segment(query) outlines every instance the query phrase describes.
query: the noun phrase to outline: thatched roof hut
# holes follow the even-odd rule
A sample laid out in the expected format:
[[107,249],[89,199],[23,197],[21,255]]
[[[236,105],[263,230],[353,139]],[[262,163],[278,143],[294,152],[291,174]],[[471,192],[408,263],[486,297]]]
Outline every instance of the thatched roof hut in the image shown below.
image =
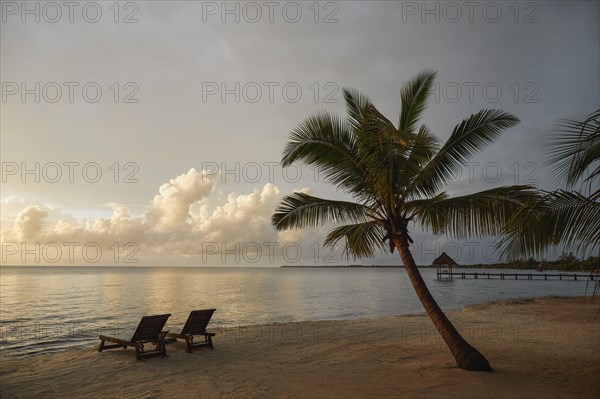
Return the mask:
[[437,266],[457,266],[458,264],[448,255],[444,252],[441,255],[432,262],[432,265]]

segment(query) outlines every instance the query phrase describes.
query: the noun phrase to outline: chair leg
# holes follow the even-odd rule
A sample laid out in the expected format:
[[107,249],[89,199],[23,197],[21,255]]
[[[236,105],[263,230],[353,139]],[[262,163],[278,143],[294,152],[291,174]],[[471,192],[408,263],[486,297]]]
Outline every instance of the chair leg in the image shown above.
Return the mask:
[[104,350],[104,345],[105,341],[103,340],[101,340],[101,342],[98,348],[98,352],[102,352],[103,348]]
[[167,356],[166,349],[166,344],[168,341],[164,338],[166,334],[161,334],[161,337],[156,344],[157,344],[156,348],[155,350],[159,352],[161,357],[165,357]]

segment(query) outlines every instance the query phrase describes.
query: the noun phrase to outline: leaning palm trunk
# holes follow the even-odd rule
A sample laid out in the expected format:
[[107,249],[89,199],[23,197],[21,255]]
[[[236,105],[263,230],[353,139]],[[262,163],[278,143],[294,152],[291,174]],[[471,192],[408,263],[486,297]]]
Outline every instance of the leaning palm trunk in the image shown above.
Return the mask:
[[431,320],[453,355],[458,366],[463,369],[473,371],[493,371],[488,361],[478,350],[473,347],[463,338],[443,312],[431,294],[419,271],[406,242],[403,243],[401,239],[395,239],[394,244],[399,253],[408,276],[418,297]]

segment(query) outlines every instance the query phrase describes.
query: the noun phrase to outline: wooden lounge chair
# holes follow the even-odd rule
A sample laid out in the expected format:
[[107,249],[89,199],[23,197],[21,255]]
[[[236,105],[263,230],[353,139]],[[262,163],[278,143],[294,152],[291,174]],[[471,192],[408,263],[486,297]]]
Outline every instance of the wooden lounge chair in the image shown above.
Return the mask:
[[[98,336],[101,342],[97,351],[101,352],[105,349],[134,347],[136,352],[136,360],[141,361],[143,357],[147,357],[159,355],[162,357],[166,356],[166,352],[164,336],[168,331],[162,331],[170,314],[161,314],[163,315],[143,316],[133,335],[129,341],[102,335]],[[144,350],[144,343],[151,343],[157,346],[148,352]],[[110,345],[105,345],[106,341],[114,343]]]
[[[173,339],[174,342],[178,338],[186,340],[186,352],[191,353],[193,348],[203,347],[207,346],[213,349],[212,337],[215,336],[215,333],[207,332],[206,328],[212,316],[216,309],[206,309],[202,310],[197,310],[191,311],[189,316],[180,334],[170,332],[165,335]],[[195,336],[204,336],[204,341],[193,343]]]

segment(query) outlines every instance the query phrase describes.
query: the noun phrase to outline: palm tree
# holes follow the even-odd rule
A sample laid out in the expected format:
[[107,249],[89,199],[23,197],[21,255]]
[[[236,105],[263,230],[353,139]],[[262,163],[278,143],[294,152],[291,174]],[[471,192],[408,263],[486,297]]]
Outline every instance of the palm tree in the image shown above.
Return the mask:
[[[566,188],[549,192],[545,190],[543,198],[536,202],[529,208],[518,211],[509,222],[502,234],[503,238],[499,245],[504,257],[515,258],[522,255],[543,255],[549,247],[560,245],[565,249],[582,253],[597,253],[600,247],[600,108],[582,121],[563,119],[557,123],[558,131],[550,139],[547,165],[553,165],[553,174],[556,180]],[[579,184],[578,190],[572,189]]]
[[457,197],[450,197],[444,190],[449,180],[464,167],[466,161],[500,136],[502,131],[517,124],[518,118],[502,110],[482,110],[464,120],[454,128],[448,140],[442,146],[426,125],[419,122],[436,75],[434,71],[423,71],[402,88],[400,117],[397,127],[380,113],[366,96],[353,89],[343,89],[348,114],[344,119],[325,112],[309,117],[293,130],[283,153],[282,163],[284,167],[298,161],[316,167],[333,183],[350,195],[354,201],[328,200],[297,192],[285,197],[272,215],[272,222],[277,230],[296,229],[333,223],[337,225],[327,235],[324,245],[332,247],[344,239],[346,257],[371,257],[379,250],[398,251],[408,276],[424,308],[451,351],[459,367],[467,370],[492,371],[487,359],[461,336],[437,304],[420,273],[408,246],[413,242],[408,230],[409,222],[415,222],[435,234],[445,234],[460,238],[497,234],[512,214],[526,204],[537,199],[537,191],[529,186],[506,186]]

